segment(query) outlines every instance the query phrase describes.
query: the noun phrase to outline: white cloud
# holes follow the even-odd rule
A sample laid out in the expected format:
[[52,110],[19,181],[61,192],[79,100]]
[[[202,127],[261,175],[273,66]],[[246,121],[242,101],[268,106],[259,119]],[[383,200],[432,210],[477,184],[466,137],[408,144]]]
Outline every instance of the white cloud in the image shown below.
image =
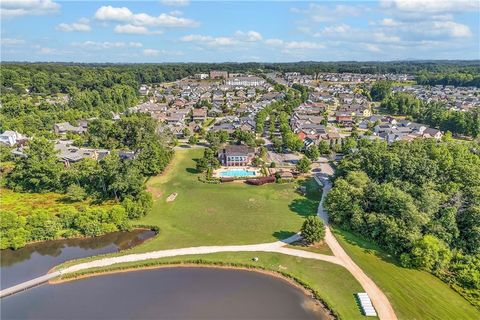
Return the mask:
[[411,41],[438,40],[448,41],[449,39],[458,38],[465,38],[473,36],[469,26],[453,21],[447,21],[441,20],[435,21],[423,20],[425,21],[399,23],[396,27],[391,29],[390,32],[399,36],[403,39]]
[[86,32],[91,31],[91,26],[90,28],[89,20],[85,18],[83,18],[75,22],[70,24],[64,23],[62,23],[56,26],[56,29],[60,31],[68,32],[77,31],[82,32]]
[[444,33],[446,33],[453,37],[457,38],[462,37],[468,37],[472,35],[472,34],[468,26],[452,21],[435,21],[437,22],[433,22],[433,32],[438,31]]
[[183,12],[178,10],[175,10],[171,11],[167,14],[174,16],[182,16],[183,14]]
[[145,34],[143,35],[150,34],[161,34],[162,32],[158,30],[156,31],[149,31],[146,27],[142,26],[138,26],[130,24],[125,24],[127,25],[116,25],[114,29],[115,34],[116,33],[123,34]]
[[232,45],[236,43],[234,39],[229,37],[215,37],[196,34],[192,34],[181,37],[180,40],[183,42],[193,42],[197,43],[201,45],[220,46],[225,46]]
[[143,51],[143,55],[148,56],[158,56],[160,53],[160,51],[155,49],[144,49]]
[[190,2],[189,0],[160,0],[161,4],[168,6],[188,6]]
[[454,12],[471,11],[475,11],[479,9],[480,2],[477,0],[380,0],[381,7],[395,10],[403,12],[417,13],[443,13]]
[[119,7],[106,6],[102,6],[96,11],[95,16],[96,19],[104,21],[126,21],[130,20],[133,16],[133,14],[128,8],[124,7],[119,8]]
[[384,18],[379,24],[383,26],[390,27],[394,27],[399,25],[399,23],[393,19],[389,18]]
[[307,17],[314,22],[323,22],[338,21],[340,18],[348,16],[357,16],[369,9],[362,5],[345,5],[341,4],[334,6],[329,6],[321,4],[311,3],[307,9],[292,8],[291,11],[295,13],[303,14]]
[[401,41],[400,37],[398,36],[392,35],[388,35],[382,32],[375,32],[374,34],[373,32],[373,37],[376,42],[383,43],[397,43]]
[[181,37],[180,40],[183,42],[194,42],[200,45],[217,46],[230,46],[240,44],[246,45],[247,43],[260,41],[262,38],[261,34],[255,31],[249,31],[245,32],[241,31],[236,31],[233,36],[222,36],[216,37],[197,34],[192,34]]
[[372,52],[377,53],[381,52],[380,48],[376,45],[372,44],[365,44],[365,49],[368,51]]
[[315,42],[303,41],[286,41],[279,39],[269,39],[265,40],[265,42],[268,46],[269,45],[277,47],[282,47],[282,48],[287,50],[298,49],[300,50],[305,49],[320,49],[324,48],[324,46],[320,44]]
[[274,46],[279,46],[283,45],[284,41],[280,39],[266,39],[265,42],[266,44]]
[[16,46],[20,45],[25,44],[25,40],[20,39],[8,38],[1,38],[0,42],[2,46]]
[[38,52],[39,54],[46,55],[56,54],[58,50],[50,48],[46,47],[43,47],[38,50]]
[[135,14],[126,7],[122,7],[102,6],[96,11],[95,16],[96,19],[102,21],[108,21],[127,22],[133,25],[140,26],[152,26],[175,27],[191,27],[199,24],[193,20],[169,14],[163,13],[158,16],[151,16],[145,13],[141,13]]
[[351,32],[351,28],[349,25],[345,24],[342,24],[338,25],[326,27],[323,30],[324,33],[344,33]]
[[102,49],[123,48],[139,48],[144,46],[141,43],[137,42],[109,42],[107,41],[105,42],[85,41],[83,42],[76,42],[72,43],[73,46],[78,47],[94,49]]
[[0,11],[2,16],[7,17],[14,17],[28,15],[43,15],[57,12],[60,8],[59,4],[50,0],[2,0],[0,3]]
[[243,41],[253,42],[262,40],[262,36],[259,32],[251,30],[251,31],[244,32],[242,31],[236,31],[235,33],[235,37]]
[[302,41],[292,41],[288,42],[285,42],[285,48],[288,49],[319,49],[324,48],[324,46],[320,44],[314,42]]

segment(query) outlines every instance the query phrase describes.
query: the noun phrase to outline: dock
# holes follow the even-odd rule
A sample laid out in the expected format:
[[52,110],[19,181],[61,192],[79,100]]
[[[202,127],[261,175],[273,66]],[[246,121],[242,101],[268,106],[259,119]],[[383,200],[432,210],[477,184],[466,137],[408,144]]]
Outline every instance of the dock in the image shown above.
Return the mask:
[[50,273],[19,284],[2,290],[0,292],[0,298],[1,298],[20,292],[39,285],[48,281],[61,275],[61,271],[57,271]]

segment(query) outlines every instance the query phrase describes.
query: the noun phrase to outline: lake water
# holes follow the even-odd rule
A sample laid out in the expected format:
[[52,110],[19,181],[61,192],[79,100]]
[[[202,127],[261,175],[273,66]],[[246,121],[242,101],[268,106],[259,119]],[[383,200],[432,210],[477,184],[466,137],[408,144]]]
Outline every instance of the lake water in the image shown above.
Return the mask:
[[312,298],[305,295],[302,291],[283,280],[259,273],[241,270],[198,268],[175,268],[174,267],[114,274],[93,277],[57,285],[43,285],[21,293],[2,299],[2,319],[178,319],[328,319],[327,315]]
[[[283,280],[260,273],[229,269],[189,268],[176,268],[175,267],[106,275],[78,280],[57,285],[44,284],[0,300],[1,319],[34,319],[38,320],[73,319],[260,319],[329,319],[328,314],[317,302],[302,291]],[[53,267],[67,260],[112,252],[131,247],[154,235],[152,231],[136,230],[132,232],[122,233],[118,232],[95,238],[52,241],[29,245],[16,251],[8,250],[0,250],[1,260],[0,276],[2,289],[44,274]]]
[[154,231],[146,230],[134,230],[130,232],[116,232],[94,238],[56,240],[32,244],[26,246],[17,250],[0,250],[0,284],[1,288],[6,288],[45,274],[53,267],[69,260],[114,252],[132,247],[155,235]]

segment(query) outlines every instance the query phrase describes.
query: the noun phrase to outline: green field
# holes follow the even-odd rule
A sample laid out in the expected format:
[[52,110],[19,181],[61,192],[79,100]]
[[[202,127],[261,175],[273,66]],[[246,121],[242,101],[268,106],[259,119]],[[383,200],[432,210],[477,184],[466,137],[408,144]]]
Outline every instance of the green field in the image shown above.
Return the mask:
[[[298,182],[307,185],[307,196],[302,196],[295,191],[299,183],[269,184],[262,186],[253,186],[237,182],[218,184],[209,184],[198,181],[198,175],[195,171],[195,159],[203,156],[203,149],[178,150],[171,165],[163,175],[152,178],[147,184],[149,191],[153,194],[155,201],[152,212],[137,222],[142,225],[157,225],[160,231],[157,237],[135,249],[135,251],[144,251],[205,245],[217,245],[250,244],[274,241],[285,238],[299,231],[305,217],[316,213],[320,194],[317,184],[312,180]],[[179,194],[173,202],[166,202],[166,198],[173,193]]]
[[[33,211],[41,209],[55,214],[59,213],[68,208],[73,207],[77,209],[84,207],[98,206],[92,204],[88,201],[78,202],[63,201],[64,195],[57,193],[49,192],[51,193],[24,193],[16,192],[10,189],[0,188],[0,211],[10,211],[20,215],[27,215]],[[112,206],[112,203],[106,202],[97,207],[107,207]]]
[[343,230],[335,229],[335,235],[345,250],[356,263],[362,268],[365,273],[371,277],[387,296],[392,304],[399,319],[480,319],[480,312],[466,300],[438,278],[424,271],[403,268],[397,264],[395,260],[377,247],[357,236]]

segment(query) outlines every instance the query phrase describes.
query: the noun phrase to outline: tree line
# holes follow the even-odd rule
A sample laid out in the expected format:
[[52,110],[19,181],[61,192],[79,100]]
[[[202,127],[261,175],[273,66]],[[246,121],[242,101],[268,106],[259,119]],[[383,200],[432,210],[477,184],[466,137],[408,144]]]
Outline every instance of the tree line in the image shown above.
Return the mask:
[[381,108],[385,109],[389,113],[395,115],[404,115],[409,116],[415,120],[428,125],[439,129],[443,131],[449,131],[453,133],[467,136],[476,137],[480,136],[480,106],[468,111],[462,111],[450,110],[444,103],[438,102],[425,102],[407,93],[398,92],[385,98],[381,104]]
[[478,70],[472,69],[472,72],[447,72],[433,73],[421,72],[416,78],[417,83],[423,85],[438,85],[467,86],[473,86],[479,88],[480,86],[480,76]]
[[370,141],[363,139],[358,142],[357,148],[348,153],[339,164],[334,185],[326,200],[326,207],[329,212],[332,223],[344,229],[351,230],[374,242],[396,257],[403,267],[419,268],[431,272],[450,284],[471,301],[478,306],[478,294],[480,287],[480,157],[477,144],[451,141],[437,142],[432,139],[415,140],[411,142],[396,142],[390,145],[382,141]]

